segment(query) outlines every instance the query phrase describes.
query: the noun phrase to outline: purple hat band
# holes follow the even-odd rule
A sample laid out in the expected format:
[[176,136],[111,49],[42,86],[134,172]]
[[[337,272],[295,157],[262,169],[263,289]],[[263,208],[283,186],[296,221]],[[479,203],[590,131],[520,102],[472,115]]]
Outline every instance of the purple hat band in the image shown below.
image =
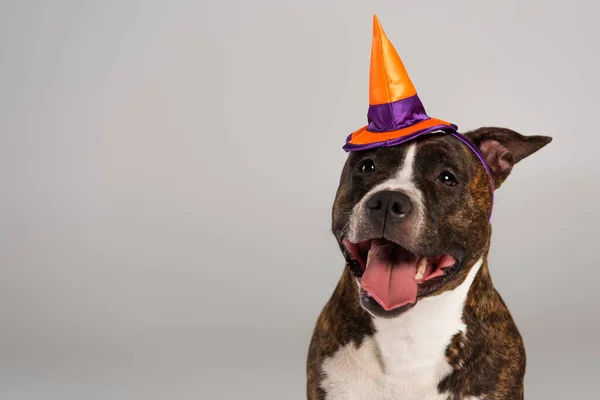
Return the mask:
[[426,113],[423,105],[418,96],[414,96],[390,103],[375,105],[370,105],[367,113],[368,123],[367,130],[371,132],[387,132],[402,129],[431,118]]
[[477,157],[480,160],[486,171],[490,180],[491,190],[491,194],[492,206],[490,210],[490,214],[489,219],[491,219],[492,215],[493,208],[494,202],[494,195],[495,187],[492,173],[485,159],[476,146],[472,143],[463,135],[457,132],[454,132],[450,134],[455,137],[466,145]]
[[[426,113],[423,105],[416,93],[415,95],[395,102],[375,105],[370,105],[367,113],[368,125],[365,129],[370,132],[379,133],[390,132],[399,130],[413,126],[417,124],[431,119]],[[417,137],[423,134],[438,131],[455,132],[458,128],[454,125],[440,125],[428,127],[408,135],[386,141],[362,144],[351,144],[352,134],[347,136],[346,143],[343,147],[345,151],[357,151],[386,146],[384,147],[394,146]]]

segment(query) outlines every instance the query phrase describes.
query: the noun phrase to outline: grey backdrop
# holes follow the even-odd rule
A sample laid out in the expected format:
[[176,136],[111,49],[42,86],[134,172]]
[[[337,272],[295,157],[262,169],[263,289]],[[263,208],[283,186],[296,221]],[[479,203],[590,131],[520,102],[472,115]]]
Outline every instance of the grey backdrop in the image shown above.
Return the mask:
[[372,13],[376,12],[403,59],[430,114],[453,121],[464,131],[484,125],[506,126],[523,133],[553,135],[555,142],[518,166],[497,195],[491,261],[493,279],[513,313],[526,342],[528,354],[527,399],[596,398],[599,367],[598,214],[598,111],[599,69],[597,3],[591,1],[364,1],[154,1],[142,0],[80,1],[2,0],[0,12],[0,399],[304,399],[304,362],[311,331],[343,268],[343,260],[329,230],[330,208],[345,155],[341,148],[347,134],[365,124]]

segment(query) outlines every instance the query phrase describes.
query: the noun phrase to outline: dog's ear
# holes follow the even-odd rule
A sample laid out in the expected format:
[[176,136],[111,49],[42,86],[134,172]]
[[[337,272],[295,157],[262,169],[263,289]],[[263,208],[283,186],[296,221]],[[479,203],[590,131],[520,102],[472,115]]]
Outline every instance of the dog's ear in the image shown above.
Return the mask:
[[552,141],[552,138],[547,136],[525,136],[509,129],[494,127],[484,127],[464,134],[477,147],[489,166],[494,180],[494,185],[497,190],[510,173],[514,165],[521,160],[537,151]]

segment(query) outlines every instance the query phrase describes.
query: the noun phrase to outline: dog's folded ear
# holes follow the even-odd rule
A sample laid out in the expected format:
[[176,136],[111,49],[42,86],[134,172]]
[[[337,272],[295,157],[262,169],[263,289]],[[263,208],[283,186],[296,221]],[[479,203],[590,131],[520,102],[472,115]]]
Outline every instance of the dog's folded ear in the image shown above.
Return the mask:
[[491,172],[494,180],[494,185],[496,189],[501,185],[508,176],[516,163],[534,153],[552,141],[552,137],[535,135],[536,136],[525,136],[508,129],[496,127],[483,127],[464,134],[477,147],[489,166]]

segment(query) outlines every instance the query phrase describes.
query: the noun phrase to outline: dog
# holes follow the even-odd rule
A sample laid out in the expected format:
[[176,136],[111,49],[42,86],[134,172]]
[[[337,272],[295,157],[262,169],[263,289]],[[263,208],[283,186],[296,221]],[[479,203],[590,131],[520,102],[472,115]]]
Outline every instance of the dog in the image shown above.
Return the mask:
[[318,318],[309,348],[307,363],[307,398],[311,400],[335,399],[480,400],[507,400],[524,399],[523,383],[526,361],[523,341],[507,307],[493,285],[487,261],[491,237],[490,215],[493,203],[493,190],[500,188],[518,162],[547,145],[553,139],[545,136],[524,136],[508,128],[486,127],[463,134],[478,152],[473,151],[454,136],[444,132],[433,132],[396,146],[374,148],[350,153],[343,168],[332,212],[332,230],[347,263],[336,288]]

